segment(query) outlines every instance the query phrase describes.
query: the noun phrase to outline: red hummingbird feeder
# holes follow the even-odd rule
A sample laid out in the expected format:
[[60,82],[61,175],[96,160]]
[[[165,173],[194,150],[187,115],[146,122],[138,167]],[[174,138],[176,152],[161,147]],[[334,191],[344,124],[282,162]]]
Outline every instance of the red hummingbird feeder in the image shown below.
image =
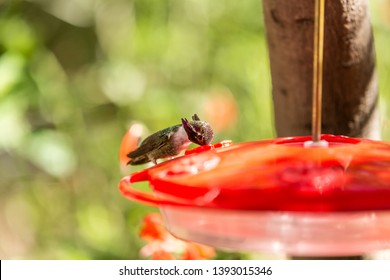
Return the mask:
[[[321,139],[329,143],[329,147],[303,147],[311,137],[294,137],[234,144],[228,143],[220,143],[213,146],[205,146],[189,151],[185,156],[174,159],[125,177],[120,181],[120,190],[124,196],[132,200],[160,207],[165,222],[171,233],[180,238],[222,248],[276,252],[281,252],[297,256],[319,255],[328,256],[354,255],[384,249],[390,247],[390,145],[383,142],[329,135],[322,135]],[[154,193],[143,192],[133,187],[135,182],[149,181]]]
[[[315,45],[313,101],[313,136],[291,137],[241,143],[222,142],[212,145],[203,146],[187,151],[185,155],[124,177],[119,186],[121,193],[128,199],[159,207],[168,229],[176,237],[209,245],[213,247],[288,254],[292,256],[351,256],[390,248],[390,144],[385,142],[331,135],[320,133],[321,113],[321,98],[322,48],[323,32],[316,31],[315,37],[320,39]],[[323,1],[316,1],[316,28],[321,31],[323,24],[318,23],[317,17],[323,18]],[[134,182],[149,181],[153,192],[145,192],[134,188]]]

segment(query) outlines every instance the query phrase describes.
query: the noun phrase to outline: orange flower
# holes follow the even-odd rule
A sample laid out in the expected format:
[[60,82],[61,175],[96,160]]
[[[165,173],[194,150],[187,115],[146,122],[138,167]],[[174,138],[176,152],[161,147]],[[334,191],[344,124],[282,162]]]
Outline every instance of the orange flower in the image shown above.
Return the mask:
[[165,238],[168,233],[163,225],[162,218],[158,213],[151,213],[144,217],[144,223],[141,229],[140,234],[141,238],[147,241],[162,240],[166,239]]
[[140,251],[140,255],[143,257],[149,257],[155,260],[166,260],[177,259],[190,260],[209,259],[215,257],[215,252],[214,248],[196,243],[192,242],[187,242],[176,238],[167,231],[164,225],[160,214],[152,213],[145,216],[143,225],[142,225],[140,233],[141,238],[148,242]]
[[232,127],[237,120],[238,116],[238,108],[237,103],[234,97],[230,91],[226,89],[210,93],[205,105],[205,117],[212,126],[215,131],[221,131]]
[[184,260],[196,260],[209,259],[214,257],[215,256],[215,252],[214,248],[196,243],[191,242],[187,242],[187,246],[185,251],[182,256],[183,261]]
[[171,254],[163,250],[161,250],[154,252],[152,255],[152,259],[155,260],[175,260],[176,258]]

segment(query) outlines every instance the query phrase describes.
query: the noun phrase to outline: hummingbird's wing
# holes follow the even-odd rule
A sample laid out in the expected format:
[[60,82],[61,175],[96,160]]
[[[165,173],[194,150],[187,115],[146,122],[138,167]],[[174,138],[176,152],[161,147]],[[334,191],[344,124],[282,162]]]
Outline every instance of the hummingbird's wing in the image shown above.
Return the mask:
[[178,125],[173,126],[159,131],[149,136],[142,141],[139,147],[135,150],[129,153],[128,156],[130,158],[135,158],[145,156],[152,151],[157,150],[162,148],[163,146],[168,144],[169,140],[181,125],[182,124],[178,124]]

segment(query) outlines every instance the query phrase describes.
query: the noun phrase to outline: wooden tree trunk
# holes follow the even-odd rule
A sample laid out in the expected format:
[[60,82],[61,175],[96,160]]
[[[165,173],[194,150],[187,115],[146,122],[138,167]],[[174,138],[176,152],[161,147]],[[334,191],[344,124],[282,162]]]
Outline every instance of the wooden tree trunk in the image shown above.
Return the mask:
[[[325,17],[323,95],[323,108],[322,133],[339,134],[356,137],[363,137],[376,139],[380,138],[378,110],[377,108],[378,90],[377,78],[375,70],[375,51],[369,13],[368,0],[326,0]],[[311,121],[313,46],[314,8],[314,0],[263,0],[264,13],[269,47],[273,92],[276,131],[278,136],[311,135]]]

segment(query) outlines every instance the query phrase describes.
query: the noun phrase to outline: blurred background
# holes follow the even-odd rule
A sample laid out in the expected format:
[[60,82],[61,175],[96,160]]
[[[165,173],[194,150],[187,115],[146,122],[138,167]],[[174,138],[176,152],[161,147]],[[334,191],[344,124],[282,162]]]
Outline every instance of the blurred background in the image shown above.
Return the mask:
[[[145,243],[139,237],[140,225],[145,214],[157,210],[127,200],[120,195],[117,186],[119,180],[124,175],[119,166],[119,148],[121,140],[130,124],[135,121],[141,122],[152,132],[179,123],[181,117],[190,118],[195,112],[203,119],[209,121],[216,131],[215,141],[230,139],[236,142],[274,137],[271,96],[271,83],[261,1],[206,0],[0,0],[0,259],[140,259],[139,250]],[[390,48],[390,0],[370,1],[377,54],[377,68],[380,84],[383,139],[390,141]],[[249,258],[254,256],[239,252],[219,252],[215,258]],[[132,168],[127,173],[140,169]]]

